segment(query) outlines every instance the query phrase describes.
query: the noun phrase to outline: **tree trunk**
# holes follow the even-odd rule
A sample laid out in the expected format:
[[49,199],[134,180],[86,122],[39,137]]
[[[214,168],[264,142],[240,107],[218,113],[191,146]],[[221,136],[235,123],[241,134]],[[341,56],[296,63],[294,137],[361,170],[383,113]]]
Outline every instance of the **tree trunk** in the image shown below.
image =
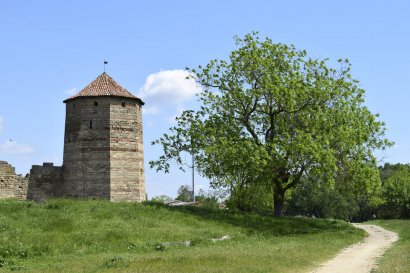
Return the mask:
[[283,215],[284,201],[284,192],[276,190],[274,192],[274,216],[276,217],[280,217]]

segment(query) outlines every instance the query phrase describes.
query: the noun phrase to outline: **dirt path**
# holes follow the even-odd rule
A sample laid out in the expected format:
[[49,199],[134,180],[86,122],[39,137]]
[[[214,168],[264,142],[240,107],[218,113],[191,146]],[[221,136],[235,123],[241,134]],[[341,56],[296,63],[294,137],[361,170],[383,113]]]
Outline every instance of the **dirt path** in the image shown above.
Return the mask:
[[376,265],[376,259],[382,255],[386,249],[390,247],[392,243],[398,240],[398,235],[394,232],[388,231],[376,225],[354,224],[354,226],[365,230],[370,235],[363,241],[353,245],[345,249],[335,257],[324,264],[312,273],[362,273],[369,273]]

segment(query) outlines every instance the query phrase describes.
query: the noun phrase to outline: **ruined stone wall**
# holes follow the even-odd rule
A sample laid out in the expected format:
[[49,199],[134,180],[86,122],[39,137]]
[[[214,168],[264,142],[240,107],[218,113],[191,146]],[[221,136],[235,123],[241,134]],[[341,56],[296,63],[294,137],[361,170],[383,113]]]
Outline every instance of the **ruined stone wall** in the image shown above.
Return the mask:
[[111,201],[145,201],[145,186],[144,175],[142,121],[141,105],[136,100],[121,98],[112,98],[110,108],[110,169],[111,173],[110,180]]
[[30,171],[28,186],[27,195],[27,199],[37,201],[43,201],[46,199],[52,198],[59,197],[63,196],[62,189],[62,167],[54,166],[53,163],[43,163],[43,166],[33,165]]
[[0,161],[0,198],[16,198],[22,200],[27,200],[42,201],[48,198],[61,196],[61,167],[57,167],[53,166],[53,163],[44,163],[43,166],[33,165],[29,175],[25,177],[15,174],[15,169],[11,165],[4,161]]
[[94,98],[88,97],[70,101],[66,103],[66,115],[63,166],[63,195],[71,197],[89,197],[110,199],[110,184],[109,137],[110,128],[109,124],[110,104],[110,98],[98,97]]
[[15,168],[13,167],[5,161],[0,161],[0,199],[7,198],[15,198],[25,200],[27,196],[28,182],[28,178],[20,175],[15,175]]

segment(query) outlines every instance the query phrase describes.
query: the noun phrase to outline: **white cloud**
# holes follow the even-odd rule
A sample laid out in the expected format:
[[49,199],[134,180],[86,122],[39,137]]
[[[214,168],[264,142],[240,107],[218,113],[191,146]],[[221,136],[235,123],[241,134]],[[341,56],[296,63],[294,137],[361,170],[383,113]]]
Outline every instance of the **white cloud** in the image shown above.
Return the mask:
[[145,107],[145,105],[142,109],[142,111],[144,115],[151,114],[155,114],[159,113],[159,107],[155,106],[151,106]]
[[201,90],[193,79],[187,79],[189,73],[184,70],[165,70],[152,74],[148,76],[143,87],[139,91],[139,97],[150,105],[154,106],[163,105],[178,104],[193,98]]
[[68,94],[66,95],[72,96],[76,94],[77,93],[77,89],[78,88],[74,87],[73,88],[63,91],[63,93]]
[[155,123],[151,120],[149,120],[144,123],[149,127],[151,127],[151,128],[155,126]]
[[4,129],[4,119],[1,115],[0,118],[0,132],[1,134]]
[[177,105],[175,114],[166,118],[166,121],[170,124],[176,124],[176,118],[182,115],[182,113],[186,110],[188,109],[185,106],[181,105]]
[[34,148],[31,147],[27,145],[18,143],[17,141],[9,140],[0,144],[0,153],[11,154],[27,154],[31,153],[35,151]]

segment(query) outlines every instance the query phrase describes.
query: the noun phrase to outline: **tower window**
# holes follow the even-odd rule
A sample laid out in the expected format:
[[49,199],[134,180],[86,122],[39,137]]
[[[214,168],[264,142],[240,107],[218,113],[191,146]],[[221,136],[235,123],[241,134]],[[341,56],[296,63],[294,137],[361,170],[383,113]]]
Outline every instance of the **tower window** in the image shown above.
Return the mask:
[[126,106],[124,101],[123,103],[122,101],[122,107],[125,107]]
[[96,100],[94,103],[94,106],[98,106],[98,102]]
[[91,120],[89,123],[89,128],[92,129],[93,127],[93,122]]

